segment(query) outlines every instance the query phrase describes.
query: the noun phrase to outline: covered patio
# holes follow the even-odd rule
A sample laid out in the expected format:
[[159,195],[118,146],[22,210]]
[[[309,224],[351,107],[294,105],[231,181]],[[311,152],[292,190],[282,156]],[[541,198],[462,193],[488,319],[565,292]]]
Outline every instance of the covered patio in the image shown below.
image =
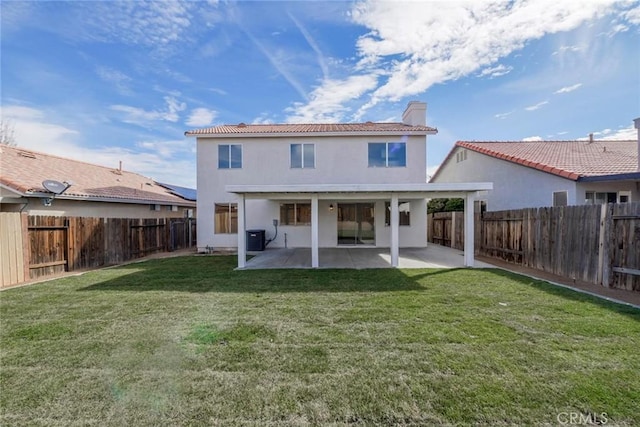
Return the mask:
[[[319,200],[384,200],[389,202],[390,216],[389,226],[390,232],[389,248],[379,247],[366,248],[388,254],[388,263],[384,266],[401,267],[400,258],[400,246],[399,219],[400,215],[399,206],[400,199],[422,199],[459,197],[465,200],[464,222],[465,226],[465,238],[463,256],[463,267],[474,267],[474,223],[473,210],[474,202],[479,193],[493,188],[493,183],[391,184],[334,184],[312,185],[226,185],[225,191],[236,194],[238,200],[237,207],[238,223],[237,232],[238,268],[242,269],[247,267],[246,216],[246,199],[282,200],[281,199],[310,201],[311,212],[310,237],[310,247],[305,251],[298,251],[296,256],[308,256],[308,268],[321,268],[319,229]],[[326,259],[331,259],[329,254],[337,253],[324,251]],[[424,240],[425,248],[427,236],[425,232]],[[350,248],[334,248],[341,251]],[[307,261],[295,263],[307,265]],[[402,251],[409,254],[408,248]],[[426,211],[425,218],[417,219],[426,221]],[[344,255],[345,251],[336,254]],[[352,254],[360,254],[354,250]],[[384,259],[384,256],[374,257]]]
[[[392,267],[390,254],[388,248],[319,248],[319,260],[320,268],[338,268],[355,269],[388,268]],[[425,248],[403,248],[399,249],[398,268],[464,268],[464,255],[462,251],[438,245],[431,245]],[[259,252],[252,252],[253,257],[246,262],[245,269],[274,269],[311,268],[311,248],[274,248]],[[488,268],[493,267],[488,264],[476,261],[473,267],[480,268]]]

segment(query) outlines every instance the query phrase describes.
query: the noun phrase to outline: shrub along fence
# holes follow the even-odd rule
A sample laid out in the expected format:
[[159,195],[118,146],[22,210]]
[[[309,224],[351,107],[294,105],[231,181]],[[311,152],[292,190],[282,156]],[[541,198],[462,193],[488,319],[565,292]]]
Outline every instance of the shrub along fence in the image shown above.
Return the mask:
[[29,216],[25,213],[0,213],[0,257],[2,277],[0,281],[0,287],[10,286],[22,282],[65,272],[117,264],[156,252],[171,251],[192,246],[195,241],[195,220],[188,218],[158,218],[150,219]]
[[[475,253],[562,276],[608,287],[640,291],[640,203],[551,207],[490,212],[475,215]],[[428,215],[429,241],[463,250],[464,226],[461,213],[434,213]]]

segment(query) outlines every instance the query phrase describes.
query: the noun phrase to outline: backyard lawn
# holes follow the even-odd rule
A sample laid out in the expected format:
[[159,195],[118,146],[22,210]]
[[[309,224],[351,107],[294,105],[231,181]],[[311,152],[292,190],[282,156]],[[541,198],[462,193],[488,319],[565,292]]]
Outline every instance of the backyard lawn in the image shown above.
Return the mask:
[[143,262],[0,292],[0,425],[283,425],[328,424],[395,425],[558,425],[580,420],[615,425],[640,425],[640,310],[603,301],[499,270],[302,270],[234,271],[234,256],[188,256]]

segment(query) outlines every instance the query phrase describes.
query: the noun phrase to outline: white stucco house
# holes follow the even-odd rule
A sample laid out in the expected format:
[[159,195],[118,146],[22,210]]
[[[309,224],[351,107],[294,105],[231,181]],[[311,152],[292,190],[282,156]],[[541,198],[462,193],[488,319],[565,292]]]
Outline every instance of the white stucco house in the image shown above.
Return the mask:
[[[392,123],[296,124],[252,124],[224,125],[188,131],[184,135],[197,137],[198,249],[221,248],[238,250],[238,268],[245,267],[247,247],[246,230],[265,229],[269,247],[311,247],[311,267],[319,267],[318,247],[368,246],[390,248],[392,266],[398,266],[398,248],[403,247],[425,247],[427,243],[426,214],[426,199],[433,197],[465,197],[472,201],[479,191],[490,190],[491,183],[428,184],[426,177],[426,145],[428,136],[438,131],[426,125],[426,103],[411,102],[404,112],[402,122]],[[471,239],[465,253],[465,265],[473,265],[473,243]],[[469,213],[469,226],[474,227]]]
[[434,183],[484,181],[493,183],[493,190],[477,199],[487,211],[493,211],[550,206],[635,202],[640,200],[640,166],[638,158],[639,140],[624,141],[602,140],[558,141],[534,141],[530,142],[514,141],[458,141],[429,182]]

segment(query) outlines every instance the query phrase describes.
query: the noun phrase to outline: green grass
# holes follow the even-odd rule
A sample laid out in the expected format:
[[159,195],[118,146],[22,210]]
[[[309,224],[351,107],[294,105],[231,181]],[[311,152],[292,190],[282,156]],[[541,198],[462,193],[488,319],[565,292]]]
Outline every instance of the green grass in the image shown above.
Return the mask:
[[346,425],[559,425],[558,413],[575,413],[585,417],[606,413],[607,425],[640,425],[640,310],[614,304],[498,270],[296,270],[234,271],[235,257],[194,256],[148,261],[0,292],[0,425]]

